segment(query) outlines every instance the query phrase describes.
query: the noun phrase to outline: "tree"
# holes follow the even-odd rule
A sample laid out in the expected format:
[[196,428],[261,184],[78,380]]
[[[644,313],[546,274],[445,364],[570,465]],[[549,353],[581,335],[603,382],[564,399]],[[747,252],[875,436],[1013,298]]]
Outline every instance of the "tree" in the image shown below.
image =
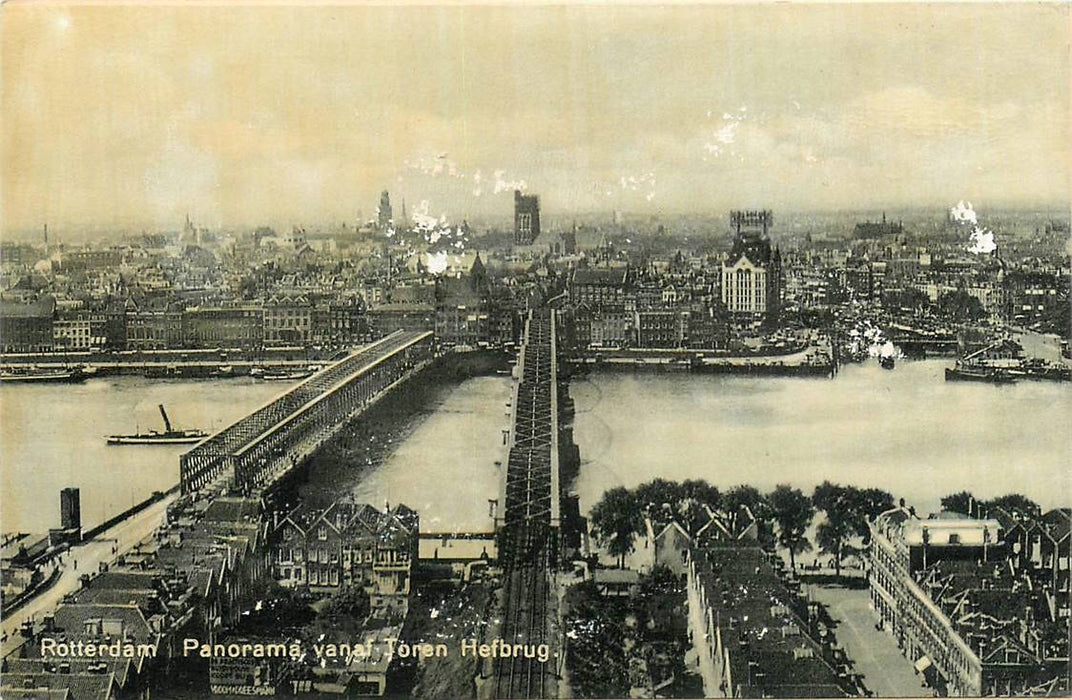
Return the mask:
[[778,525],[777,542],[788,550],[790,556],[791,568],[795,570],[795,555],[811,549],[811,544],[806,535],[806,531],[810,524],[814,511],[811,500],[799,490],[783,484],[777,486],[767,499],[770,505],[774,518]]
[[857,489],[825,481],[813,491],[812,502],[815,507],[825,513],[825,520],[817,527],[816,538],[821,552],[832,555],[834,559],[836,576],[841,577],[841,564],[845,554],[845,548],[849,540],[860,532],[861,526],[866,530],[866,520],[860,516],[859,509],[854,507],[862,502]]
[[975,503],[975,498],[969,491],[962,491],[942,497],[941,501],[941,505],[944,510],[960,513],[966,515],[971,515],[972,504]]
[[859,501],[859,506],[866,517],[871,520],[880,514],[894,507],[894,499],[892,494],[881,489],[873,488],[857,490]]
[[694,500],[707,506],[713,509],[719,508],[721,504],[721,495],[718,488],[701,479],[684,480],[681,484],[681,488],[685,497]]
[[893,507],[893,495],[877,488],[861,489],[851,486],[843,486],[825,481],[814,490],[812,498],[813,505],[824,512],[825,518],[817,529],[816,538],[821,551],[834,556],[836,573],[840,577],[842,560],[847,556],[852,538],[859,537],[866,545],[870,540],[869,521],[881,513]]
[[1017,494],[1013,493],[998,497],[987,502],[986,507],[998,506],[1012,514],[1036,518],[1041,516],[1041,509],[1040,505],[1021,494]]
[[616,556],[620,567],[624,567],[625,557],[632,551],[635,538],[643,526],[642,512],[636,496],[625,487],[616,487],[607,491],[592,510],[590,518],[595,539],[612,555]]
[[839,512],[832,515],[828,514],[822,523],[817,527],[816,534],[817,543],[821,552],[833,556],[835,569],[835,575],[840,578],[842,561],[849,553],[849,542],[854,533],[849,519]]
[[653,519],[662,522],[672,518],[683,495],[682,486],[678,483],[661,478],[657,478],[639,485],[633,492],[638,505],[642,511],[646,510]]
[[735,533],[739,525],[740,512],[743,507],[747,507],[755,518],[757,522],[760,540],[763,545],[769,547],[773,544],[773,536],[770,530],[771,510],[766,498],[758,489],[747,485],[738,485],[722,495],[721,499],[723,511],[730,515],[731,523],[731,528]]
[[681,485],[682,498],[677,507],[678,515],[683,524],[690,535],[695,535],[710,519],[709,511],[718,510],[721,504],[721,495],[718,489],[704,480],[685,480]]
[[769,515],[766,497],[754,487],[746,485],[740,485],[731,489],[722,496],[722,507],[735,518],[738,511],[743,507],[748,507],[756,518],[766,517]]
[[938,309],[941,314],[957,322],[968,322],[980,320],[986,316],[986,312],[979,300],[962,289],[941,294],[938,300]]

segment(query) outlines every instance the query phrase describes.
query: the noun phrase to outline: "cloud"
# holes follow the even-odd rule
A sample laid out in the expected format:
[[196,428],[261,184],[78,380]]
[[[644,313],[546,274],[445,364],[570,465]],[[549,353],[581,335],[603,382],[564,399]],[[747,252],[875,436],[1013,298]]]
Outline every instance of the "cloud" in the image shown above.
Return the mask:
[[526,191],[528,186],[525,180],[517,179],[508,179],[506,175],[506,170],[494,170],[494,193],[497,194],[504,192],[517,190]]

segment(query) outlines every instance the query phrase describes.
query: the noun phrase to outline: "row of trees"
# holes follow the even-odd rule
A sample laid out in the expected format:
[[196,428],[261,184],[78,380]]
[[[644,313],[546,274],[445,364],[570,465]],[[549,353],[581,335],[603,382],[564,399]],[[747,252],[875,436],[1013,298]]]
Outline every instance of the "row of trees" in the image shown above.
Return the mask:
[[894,502],[892,494],[880,489],[845,486],[825,481],[816,487],[810,497],[799,490],[786,485],[778,485],[768,498],[770,512],[777,529],[777,543],[789,553],[792,568],[796,569],[796,555],[814,549],[807,533],[818,511],[824,515],[815,531],[815,538],[820,552],[832,556],[837,575],[840,576],[842,563],[849,555],[857,553],[871,541],[868,522],[880,513],[893,507]]
[[[724,492],[703,480],[672,481],[658,478],[631,489],[618,487],[608,490],[592,510],[590,518],[595,539],[623,566],[627,555],[633,550],[636,537],[644,533],[646,515],[659,526],[674,520],[693,536],[709,521],[708,512],[719,513],[729,522],[731,530],[736,530],[742,507],[747,506],[759,523],[761,544],[770,545],[776,543],[789,553],[791,567],[796,569],[796,555],[813,550],[810,531],[815,516],[821,512],[822,518],[814,532],[815,544],[820,552],[833,557],[836,573],[840,577],[842,562],[868,545],[870,540],[869,521],[894,505],[893,495],[881,489],[845,486],[824,480],[809,496],[799,489],[783,484],[765,494],[752,486],[741,485]],[[1041,506],[1020,494],[1010,494],[989,500],[976,499],[970,492],[963,491],[941,498],[942,508],[974,517],[985,517],[992,506],[1000,506],[1014,515],[1037,517],[1041,514]]]
[[708,520],[706,508],[717,510],[723,507],[728,494],[721,494],[717,488],[702,480],[690,480],[675,482],[658,478],[631,489],[616,487],[607,491],[593,509],[590,518],[596,539],[612,555],[618,558],[619,566],[624,566],[625,557],[632,551],[635,538],[644,532],[644,521],[646,514],[657,521],[675,520],[693,536]]
[[810,497],[799,489],[783,484],[766,494],[751,486],[741,485],[724,492],[702,480],[671,481],[656,478],[633,489],[618,487],[608,490],[592,510],[590,518],[595,539],[623,566],[626,557],[633,549],[636,537],[644,532],[645,514],[658,524],[675,520],[692,536],[709,521],[708,511],[719,513],[729,521],[731,530],[736,530],[743,505],[747,506],[759,523],[761,543],[776,543],[788,551],[791,565],[795,569],[797,555],[813,548],[808,532],[818,510],[825,514],[815,534],[819,550],[833,556],[839,574],[842,560],[852,553],[851,544],[858,537],[865,545],[869,538],[867,521],[893,505],[893,496],[879,489],[863,489],[824,482],[816,488]]
[[1014,493],[987,500],[975,498],[970,491],[962,491],[945,496],[940,500],[943,510],[959,513],[973,517],[986,517],[993,507],[1000,507],[1013,515],[1032,518],[1038,518],[1042,512],[1040,505],[1023,495]]

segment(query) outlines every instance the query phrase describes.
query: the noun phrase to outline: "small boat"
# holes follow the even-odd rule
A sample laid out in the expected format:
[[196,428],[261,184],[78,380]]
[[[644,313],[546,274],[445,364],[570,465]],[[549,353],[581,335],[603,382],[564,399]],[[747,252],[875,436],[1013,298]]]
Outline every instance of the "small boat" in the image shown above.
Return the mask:
[[887,340],[881,347],[878,356],[879,365],[884,369],[890,370],[894,369],[897,351],[892,342]]
[[1011,384],[1016,382],[1016,378],[999,369],[967,366],[958,364],[955,368],[945,368],[945,380],[950,381],[971,381],[998,384]]
[[307,378],[314,373],[309,370],[302,370],[291,372],[280,372],[272,373],[266,372],[256,375],[261,379],[268,381],[293,381]]
[[191,444],[200,442],[209,435],[207,431],[196,429],[174,429],[163,405],[161,403],[158,407],[164,422],[165,429],[163,432],[151,430],[145,433],[140,433],[124,435],[110,435],[105,438],[109,445],[139,445],[162,444]]
[[27,368],[6,368],[0,372],[0,382],[23,383],[75,383],[80,382],[91,376],[96,372],[96,368],[84,367],[48,369],[39,369],[32,366]]

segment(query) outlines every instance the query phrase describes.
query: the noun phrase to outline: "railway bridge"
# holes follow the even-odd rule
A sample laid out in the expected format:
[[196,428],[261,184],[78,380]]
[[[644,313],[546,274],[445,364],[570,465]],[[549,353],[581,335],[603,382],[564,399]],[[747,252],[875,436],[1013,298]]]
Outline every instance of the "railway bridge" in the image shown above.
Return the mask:
[[503,567],[502,618],[499,638],[520,652],[495,659],[492,676],[486,687],[492,698],[557,697],[555,662],[540,661],[534,650],[545,643],[553,655],[558,651],[554,631],[555,607],[552,603],[552,576],[557,560],[560,530],[559,417],[559,395],[555,320],[553,310],[530,311],[518,360],[518,380],[514,388],[512,426],[503,497],[504,506],[498,519],[499,555]]
[[400,382],[404,381],[432,360],[435,348],[433,332],[397,332],[363,347],[318,372],[246,416],[210,436],[180,457],[180,487],[183,495],[212,486],[249,495],[264,492],[298,466],[344,425]]

